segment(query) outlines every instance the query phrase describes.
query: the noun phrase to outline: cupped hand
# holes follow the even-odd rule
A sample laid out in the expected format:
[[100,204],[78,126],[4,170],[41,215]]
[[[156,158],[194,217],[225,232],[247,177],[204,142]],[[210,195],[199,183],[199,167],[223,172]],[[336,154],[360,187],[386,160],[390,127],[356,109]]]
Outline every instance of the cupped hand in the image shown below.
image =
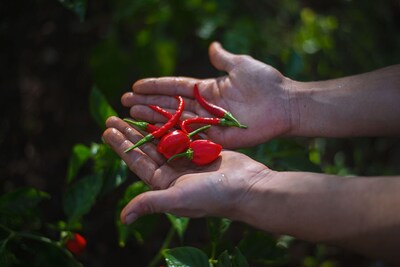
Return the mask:
[[156,146],[152,143],[146,144],[127,153],[123,151],[144,136],[119,118],[111,117],[106,121],[107,128],[103,135],[105,141],[126,163],[131,170],[154,190],[142,193],[130,201],[121,213],[121,220],[125,223],[131,223],[137,218],[146,214],[167,212],[180,216],[194,217],[211,216],[220,216],[230,218],[234,218],[242,201],[251,188],[258,180],[263,179],[272,171],[265,166],[240,153],[229,151],[223,151],[218,159],[211,164],[201,167],[195,166],[191,163],[183,159],[168,164],[163,156],[156,151]]
[[150,104],[158,105],[174,113],[176,102],[173,96],[180,95],[185,99],[185,110],[184,117],[213,117],[202,108],[193,98],[193,86],[198,82],[200,93],[206,100],[231,112],[240,122],[249,128],[243,129],[232,127],[227,128],[217,127],[212,127],[208,134],[211,140],[231,149],[256,145],[264,142],[274,137],[286,134],[291,131],[290,88],[291,80],[285,77],[278,71],[270,66],[245,55],[238,55],[232,54],[223,49],[220,44],[216,42],[210,45],[209,54],[212,64],[219,70],[225,71],[228,75],[223,77],[200,80],[192,78],[175,77],[150,78],[137,81],[132,87],[133,92],[125,93],[122,98],[122,104],[130,109],[130,113],[132,117],[151,122],[160,122],[164,119],[145,105]]

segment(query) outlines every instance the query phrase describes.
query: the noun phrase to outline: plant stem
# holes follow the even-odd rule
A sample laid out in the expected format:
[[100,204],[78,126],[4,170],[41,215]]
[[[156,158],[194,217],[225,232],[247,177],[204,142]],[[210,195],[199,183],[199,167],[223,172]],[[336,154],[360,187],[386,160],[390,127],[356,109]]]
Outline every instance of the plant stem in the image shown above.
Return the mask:
[[168,248],[176,232],[175,228],[171,226],[165,238],[163,243],[155,257],[152,260],[147,266],[148,267],[153,267],[157,266],[159,262],[162,258],[163,257],[162,253],[164,249]]
[[1,224],[0,223],[0,228],[1,228],[10,233],[6,240],[4,242],[1,247],[1,249],[4,249],[6,245],[9,241],[10,240],[17,237],[29,239],[45,243],[56,248],[60,250],[68,257],[78,264],[80,265],[69,251],[64,248],[58,243],[46,237],[28,233],[24,232],[18,232],[11,229]]

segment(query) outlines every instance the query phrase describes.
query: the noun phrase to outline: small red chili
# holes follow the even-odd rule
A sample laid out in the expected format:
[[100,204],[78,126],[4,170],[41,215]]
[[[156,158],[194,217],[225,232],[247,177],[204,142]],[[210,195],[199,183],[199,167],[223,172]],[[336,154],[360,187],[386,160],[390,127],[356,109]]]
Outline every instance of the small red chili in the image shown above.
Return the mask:
[[178,107],[174,115],[169,119],[167,123],[166,123],[161,127],[157,130],[153,132],[148,134],[145,136],[134,145],[130,147],[124,151],[125,153],[130,151],[146,143],[150,142],[154,139],[156,138],[160,138],[165,134],[173,127],[176,125],[180,118],[183,112],[184,106],[184,102],[182,97],[180,96],[175,97],[178,99],[179,103]]
[[212,162],[217,159],[222,149],[222,146],[211,141],[207,140],[194,140],[190,145],[188,150],[183,153],[177,154],[171,157],[168,161],[169,162],[179,157],[186,157],[194,163],[199,166],[208,164]]
[[225,126],[236,126],[236,123],[233,122],[225,119],[226,118],[211,118],[195,117],[197,118],[192,118],[184,120],[181,125],[181,127],[185,130],[183,131],[190,129],[190,124],[200,123],[201,124],[207,124]]
[[[155,105],[148,105],[152,110],[158,113],[164,117],[168,119],[169,119],[174,115],[159,106]],[[180,125],[181,130],[185,130],[182,127],[182,120],[179,120],[178,123],[179,127]],[[192,130],[189,126],[187,133],[191,132]]]
[[225,118],[225,119],[233,122],[234,123],[233,127],[234,126],[242,128],[247,128],[247,126],[241,124],[231,113],[224,109],[207,101],[203,96],[201,96],[198,88],[198,84],[194,85],[193,93],[196,100],[201,106],[211,114],[216,116],[220,118]]
[[145,131],[149,133],[151,133],[159,129],[160,128],[156,126],[147,122],[141,121],[135,121],[125,118],[124,121],[127,122],[132,125],[135,126],[141,130]]
[[191,137],[202,131],[203,131],[211,127],[210,125],[206,125],[193,131],[188,134],[180,130],[176,130],[165,135],[161,139],[157,146],[157,151],[162,154],[168,159],[171,157],[188,149],[191,141]]
[[68,250],[76,256],[80,256],[84,251],[86,248],[86,239],[81,235],[77,233],[73,233],[71,237],[66,241],[65,245]]

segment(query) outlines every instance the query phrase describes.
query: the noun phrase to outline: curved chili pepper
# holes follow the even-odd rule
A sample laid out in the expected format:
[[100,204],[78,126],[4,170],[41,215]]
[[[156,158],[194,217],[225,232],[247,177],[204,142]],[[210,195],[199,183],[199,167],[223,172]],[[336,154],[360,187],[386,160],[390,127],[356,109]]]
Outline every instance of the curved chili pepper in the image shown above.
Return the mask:
[[147,122],[141,121],[134,121],[126,118],[122,120],[134,126],[135,126],[141,130],[145,131],[149,133],[151,133],[159,129],[160,128],[156,126]]
[[168,162],[180,157],[185,157],[189,159],[194,163],[199,166],[208,164],[212,162],[217,159],[222,149],[222,146],[211,141],[207,140],[194,140],[190,145],[189,149],[183,153],[177,154],[169,158]]
[[236,123],[228,120],[224,118],[209,118],[197,117],[195,118],[190,118],[183,121],[181,125],[182,128],[187,131],[190,129],[190,124],[198,123],[205,124],[215,125],[226,126],[236,126]]
[[172,128],[179,120],[181,115],[182,115],[184,108],[184,102],[182,97],[180,96],[175,97],[178,99],[179,103],[178,107],[174,115],[169,119],[167,123],[166,123],[157,130],[153,132],[148,134],[145,136],[134,145],[130,147],[124,151],[125,153],[130,151],[146,143],[151,141],[156,138],[160,138]]
[[201,96],[197,84],[195,84],[193,89],[193,93],[195,98],[200,105],[206,110],[213,115],[214,115],[220,118],[224,118],[227,120],[234,122],[234,126],[242,128],[247,128],[247,126],[241,124],[231,113],[224,109],[205,100],[203,96]]
[[170,132],[163,136],[157,146],[157,151],[162,154],[168,159],[176,154],[180,153],[188,149],[191,141],[191,137],[202,131],[203,131],[211,127],[211,125],[206,125],[188,134],[180,130],[176,130],[172,132]]
[[[164,117],[168,119],[169,119],[174,115],[159,106],[155,105],[150,105],[149,103],[148,107],[149,107],[154,111],[158,113]],[[182,120],[180,120],[179,119],[178,124],[183,131],[182,124]],[[191,130],[186,132],[188,133],[192,131],[193,130],[189,128]]]

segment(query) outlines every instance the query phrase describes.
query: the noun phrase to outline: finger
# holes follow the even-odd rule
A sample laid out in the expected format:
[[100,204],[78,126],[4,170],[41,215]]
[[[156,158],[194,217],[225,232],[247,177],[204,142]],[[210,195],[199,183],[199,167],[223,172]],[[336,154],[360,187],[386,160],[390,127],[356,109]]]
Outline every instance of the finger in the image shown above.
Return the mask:
[[121,132],[114,128],[107,128],[103,134],[103,138],[108,145],[118,154],[127,165],[131,171],[132,171],[142,180],[146,183],[152,186],[150,182],[158,166],[152,159],[139,149],[135,149],[127,153],[123,152],[128,148],[133,145]]
[[197,83],[202,81],[194,78],[184,77],[163,77],[161,78],[149,78],[140,80],[136,82],[132,85],[132,89],[134,93],[141,94],[154,94],[175,96],[176,95],[180,95],[184,97],[193,97],[193,86]]
[[[137,119],[152,123],[165,123],[168,119],[162,115],[154,111],[148,107],[146,106],[140,105],[136,105],[132,107],[131,106],[130,113],[131,117]],[[199,115],[192,112],[186,111],[184,111],[180,119],[182,120],[199,116]],[[170,109],[165,110],[171,114],[174,114],[175,110]]]
[[[168,96],[162,95],[144,95],[136,94],[131,92],[124,94],[121,100],[122,104],[127,107],[131,107],[135,105],[156,105],[161,107],[165,109],[171,109],[175,110],[171,113],[173,114],[178,105],[178,102],[175,97]],[[193,111],[199,108],[199,104],[195,100],[191,98],[183,97],[185,105],[185,110]]]
[[[106,126],[109,128],[114,128],[116,129],[124,135],[130,142],[135,143],[139,141],[139,140],[143,138],[143,135],[142,135],[127,123],[119,118],[114,116],[109,118],[108,118],[106,122]],[[160,154],[156,151],[156,148],[154,144],[150,143],[147,143],[141,146],[140,147],[140,151],[141,150],[156,163],[161,166],[165,162],[165,158]]]
[[130,224],[131,223],[141,216],[149,214],[170,212],[170,211],[179,206],[182,205],[181,196],[180,190],[177,190],[174,186],[164,190],[150,191],[143,193],[139,195],[133,199],[125,206],[120,215],[121,221],[126,224]]
[[224,49],[223,48],[220,43],[216,42],[214,42],[210,45],[209,50],[209,54],[210,60],[213,66],[219,70],[229,72],[234,68],[235,64],[235,57],[237,56],[229,52]]

